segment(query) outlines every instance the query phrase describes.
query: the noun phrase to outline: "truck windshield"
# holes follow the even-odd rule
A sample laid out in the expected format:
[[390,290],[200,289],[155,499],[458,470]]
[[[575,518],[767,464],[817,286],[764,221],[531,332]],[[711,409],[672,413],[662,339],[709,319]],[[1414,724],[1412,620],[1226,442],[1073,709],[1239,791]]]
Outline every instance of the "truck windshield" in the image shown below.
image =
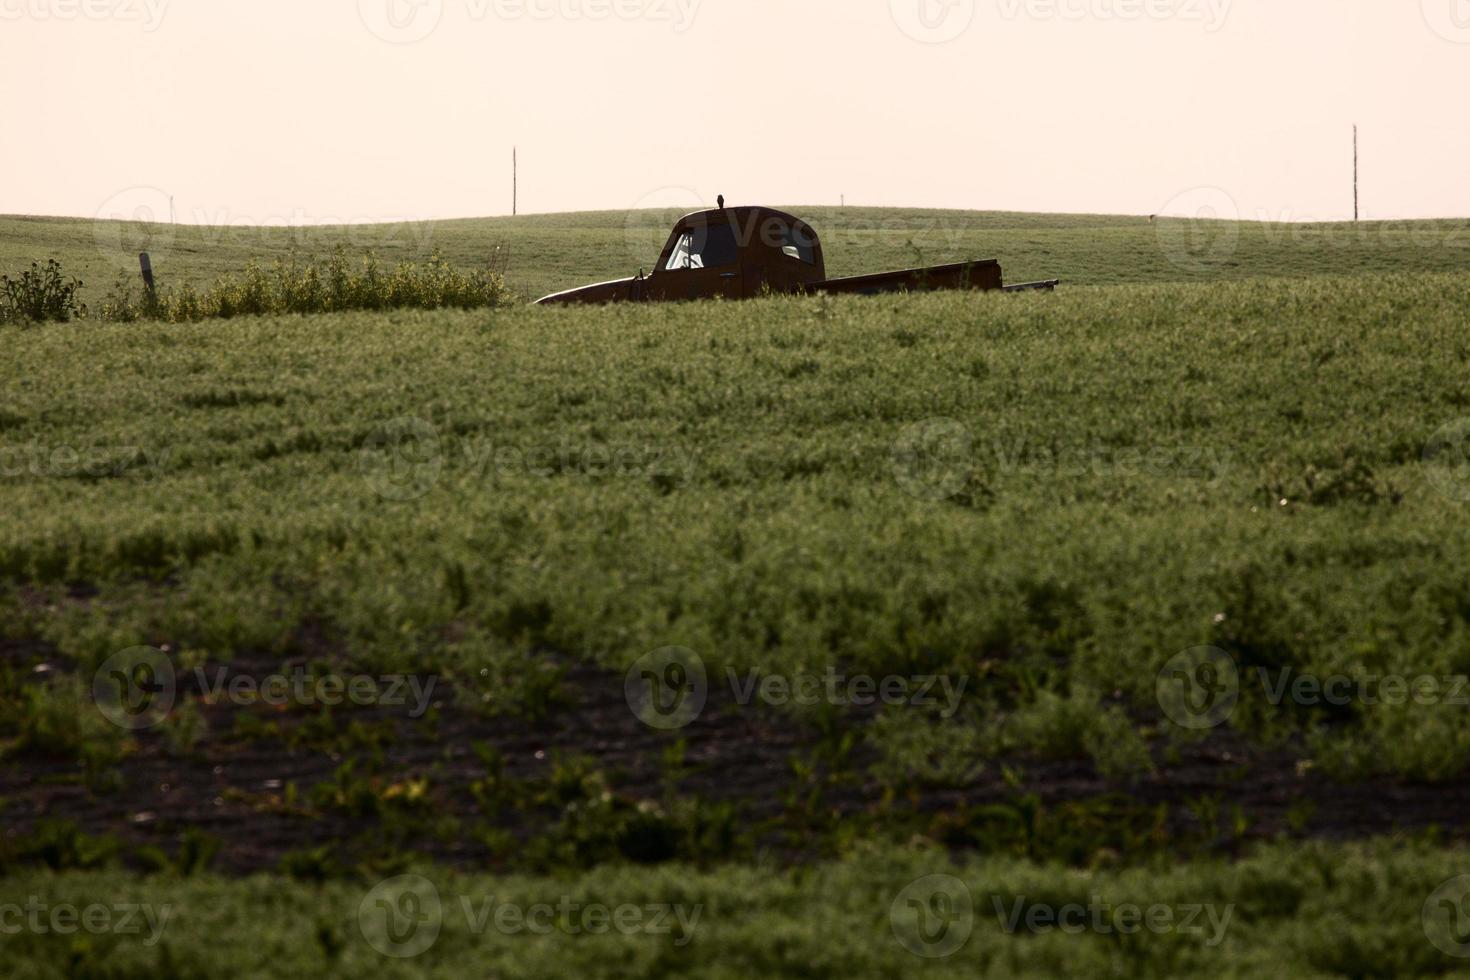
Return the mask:
[[738,260],[738,247],[734,229],[728,225],[712,225],[687,231],[680,235],[664,267],[665,270],[695,269],[715,268],[733,264]]

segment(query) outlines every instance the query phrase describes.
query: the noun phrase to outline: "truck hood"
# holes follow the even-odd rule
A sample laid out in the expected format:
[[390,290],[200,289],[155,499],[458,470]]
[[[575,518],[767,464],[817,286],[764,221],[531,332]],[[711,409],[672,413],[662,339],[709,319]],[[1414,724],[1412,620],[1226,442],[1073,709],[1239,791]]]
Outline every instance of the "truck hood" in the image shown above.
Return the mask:
[[631,285],[635,280],[634,276],[593,284],[551,294],[536,301],[536,305],[577,304],[593,304],[614,302],[628,299]]

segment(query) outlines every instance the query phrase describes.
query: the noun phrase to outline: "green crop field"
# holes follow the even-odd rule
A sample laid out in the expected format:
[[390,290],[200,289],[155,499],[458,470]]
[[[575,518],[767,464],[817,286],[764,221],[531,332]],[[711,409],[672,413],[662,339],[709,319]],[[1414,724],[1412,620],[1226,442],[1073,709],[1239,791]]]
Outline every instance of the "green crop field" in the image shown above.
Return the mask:
[[[1335,274],[1362,275],[1470,269],[1470,220],[1366,222],[1359,225],[1238,223],[1138,217],[861,208],[789,207],[817,230],[824,243],[829,274],[839,276],[978,258],[1000,257],[1008,282],[1060,278],[1072,286]],[[201,285],[222,273],[238,271],[251,257],[268,260],[298,253],[321,254],[341,243],[354,252],[371,251],[386,260],[423,260],[436,250],[462,267],[505,266],[510,283],[526,298],[651,269],[680,210],[664,209],[338,227],[175,226],[0,216],[0,269],[11,271],[30,261],[57,258],[88,285],[88,298],[101,299],[119,274],[137,277],[136,252],[149,250],[161,283]]]
[[[531,307],[0,327],[0,576],[0,959],[5,977],[1125,976],[1454,974],[1470,958],[1470,685],[1470,233],[1465,222],[1280,227],[1140,218],[794,208],[823,234],[832,275],[994,255],[1011,281],[1061,277],[1056,294],[949,293],[574,309]],[[254,259],[348,250],[498,269],[521,298],[635,271],[653,261],[672,215],[607,213],[333,230],[133,228],[59,219],[0,218],[0,273],[56,257],[96,304],[146,246],[164,283],[201,285]],[[114,927],[74,928],[89,913]]]

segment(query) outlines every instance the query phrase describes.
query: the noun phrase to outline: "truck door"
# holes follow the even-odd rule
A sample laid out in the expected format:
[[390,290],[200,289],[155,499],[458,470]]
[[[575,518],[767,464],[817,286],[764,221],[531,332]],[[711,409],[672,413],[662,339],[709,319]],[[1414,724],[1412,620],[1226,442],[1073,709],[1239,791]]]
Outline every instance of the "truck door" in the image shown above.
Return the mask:
[[709,224],[684,228],[676,233],[673,246],[664,264],[655,274],[654,287],[666,298],[672,300],[722,297],[736,300],[744,295],[744,284],[741,266],[742,254],[735,228],[727,222],[718,221]]

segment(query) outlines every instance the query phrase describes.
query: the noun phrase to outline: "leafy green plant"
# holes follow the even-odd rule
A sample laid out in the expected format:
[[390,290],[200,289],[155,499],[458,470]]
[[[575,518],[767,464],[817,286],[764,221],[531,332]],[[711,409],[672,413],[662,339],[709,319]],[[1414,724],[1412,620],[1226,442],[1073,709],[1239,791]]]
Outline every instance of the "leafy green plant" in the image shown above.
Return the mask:
[[48,682],[27,684],[19,690],[0,695],[0,733],[10,732],[13,736],[9,754],[28,754],[75,759],[90,774],[99,774],[116,764],[131,749],[132,741],[128,732],[108,722],[91,697],[90,688],[75,675],[64,675]]
[[105,867],[114,862],[120,851],[119,841],[109,836],[92,836],[82,831],[73,820],[43,820],[36,825],[30,833],[16,836],[0,836],[0,873],[28,865],[40,865],[54,871],[89,870]]
[[86,308],[78,303],[77,294],[84,284],[79,280],[63,276],[60,262],[50,258],[44,265],[35,261],[15,279],[7,275],[0,275],[0,321],[35,322],[57,321],[64,322],[86,315]]
[[219,838],[200,829],[191,827],[184,831],[175,854],[171,856],[161,848],[154,846],[143,846],[132,853],[133,861],[149,871],[160,873],[172,873],[184,877],[188,877],[207,872],[213,864],[221,845]]
[[405,262],[387,270],[370,254],[355,265],[341,248],[325,259],[296,256],[270,264],[269,269],[253,258],[241,274],[223,276],[201,292],[187,284],[176,289],[140,290],[127,280],[121,280],[101,310],[101,319],[118,323],[157,319],[181,323],[213,318],[286,314],[304,315],[359,310],[481,308],[505,305],[512,297],[500,272],[461,272],[436,252],[423,265]]

